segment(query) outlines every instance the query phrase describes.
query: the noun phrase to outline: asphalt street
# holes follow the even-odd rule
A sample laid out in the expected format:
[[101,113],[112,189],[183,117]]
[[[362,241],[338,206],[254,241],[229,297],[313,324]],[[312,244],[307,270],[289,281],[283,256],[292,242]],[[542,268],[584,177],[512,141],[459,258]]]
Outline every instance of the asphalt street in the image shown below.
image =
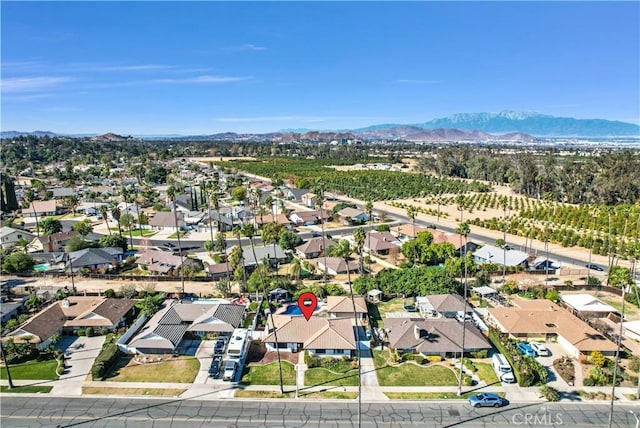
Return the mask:
[[[195,399],[173,400],[146,398],[74,398],[27,396],[16,397],[3,394],[2,399],[1,427],[155,427],[220,427],[233,428],[268,427],[358,427],[357,402],[331,401],[316,402],[287,400],[203,400]],[[595,427],[604,427],[608,425],[609,405],[589,403],[514,403],[502,408],[486,408],[474,409],[464,402],[392,402],[386,403],[363,404],[361,427],[486,427],[549,426],[578,428]],[[638,412],[638,406],[616,404],[612,426],[618,428],[634,427],[636,422],[633,411]]]

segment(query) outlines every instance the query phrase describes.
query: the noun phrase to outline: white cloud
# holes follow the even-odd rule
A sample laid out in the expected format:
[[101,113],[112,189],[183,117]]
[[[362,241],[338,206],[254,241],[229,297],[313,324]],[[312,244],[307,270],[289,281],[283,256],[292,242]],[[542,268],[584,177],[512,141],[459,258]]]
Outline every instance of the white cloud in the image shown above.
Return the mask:
[[41,77],[15,77],[2,79],[2,92],[13,93],[19,93],[37,91],[62,85],[76,79],[69,77],[39,76]]
[[239,46],[235,46],[224,48],[224,50],[232,52],[251,51],[264,51],[268,49],[265,47],[250,43],[246,43],[244,44]]

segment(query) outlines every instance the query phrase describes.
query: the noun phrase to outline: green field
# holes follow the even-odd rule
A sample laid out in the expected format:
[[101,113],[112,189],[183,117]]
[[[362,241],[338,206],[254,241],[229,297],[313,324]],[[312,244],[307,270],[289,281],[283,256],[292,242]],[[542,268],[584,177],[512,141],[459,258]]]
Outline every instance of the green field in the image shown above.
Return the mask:
[[[30,361],[25,363],[10,365],[9,367],[12,379],[17,380],[57,380],[58,376],[56,373],[57,362],[54,360],[50,360],[46,361]],[[6,370],[3,365],[0,369],[0,379],[6,379]]]
[[458,384],[457,378],[454,372],[447,367],[439,364],[433,364],[425,366],[420,366],[410,362],[404,363],[400,365],[391,367],[386,363],[387,350],[374,350],[374,362],[380,386],[454,386]]
[[193,383],[201,365],[196,357],[183,357],[158,363],[138,364],[129,358],[122,358],[117,366],[112,372],[108,374],[105,380],[119,382],[154,382],[177,383]]
[[[260,385],[279,385],[279,369],[277,361],[272,363],[263,365],[255,365],[246,367],[241,380],[241,384]],[[282,361],[283,384],[288,385],[295,385],[296,381],[296,375],[294,365],[287,361]]]

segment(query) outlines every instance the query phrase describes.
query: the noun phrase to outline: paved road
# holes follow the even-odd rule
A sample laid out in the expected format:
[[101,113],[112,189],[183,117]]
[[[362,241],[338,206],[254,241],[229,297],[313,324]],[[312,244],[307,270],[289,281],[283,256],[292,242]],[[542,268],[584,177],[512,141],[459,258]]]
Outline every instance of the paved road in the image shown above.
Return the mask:
[[[183,427],[225,427],[230,428],[255,427],[357,427],[356,402],[305,402],[290,400],[282,401],[204,400],[193,399],[185,400],[148,399],[90,398],[16,397],[3,394],[2,399],[2,427],[9,427]],[[438,402],[420,403],[395,402],[387,404],[363,404],[362,427],[505,427],[528,426],[597,427],[607,426],[609,406],[605,404],[582,403],[578,405],[550,403],[544,406],[537,404],[513,404],[501,409],[485,408],[472,410],[467,403]],[[638,410],[636,406],[616,405],[613,427],[628,428],[635,425],[635,419],[630,410]]]

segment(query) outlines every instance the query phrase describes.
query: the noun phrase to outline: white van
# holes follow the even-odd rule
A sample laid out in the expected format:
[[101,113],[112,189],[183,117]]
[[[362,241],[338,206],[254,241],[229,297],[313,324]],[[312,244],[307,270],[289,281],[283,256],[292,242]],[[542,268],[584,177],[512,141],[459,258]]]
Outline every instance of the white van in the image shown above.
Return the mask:
[[504,355],[499,353],[493,355],[492,360],[492,365],[494,369],[498,375],[499,379],[503,382],[512,383],[516,382],[512,369]]

